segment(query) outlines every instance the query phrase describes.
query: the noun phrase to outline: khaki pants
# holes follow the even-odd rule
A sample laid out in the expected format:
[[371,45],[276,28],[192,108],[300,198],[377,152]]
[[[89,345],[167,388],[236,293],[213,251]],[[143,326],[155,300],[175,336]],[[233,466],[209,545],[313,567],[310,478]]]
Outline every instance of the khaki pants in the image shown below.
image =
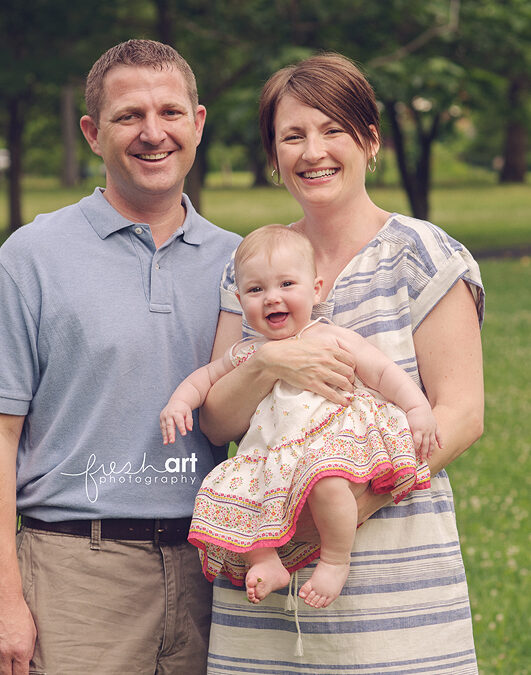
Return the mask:
[[104,540],[45,532],[24,528],[17,536],[18,553],[26,601],[34,617],[38,633],[36,648],[29,672],[39,675],[205,675],[211,612],[211,585],[202,574],[196,548],[187,543],[171,546],[146,542]]

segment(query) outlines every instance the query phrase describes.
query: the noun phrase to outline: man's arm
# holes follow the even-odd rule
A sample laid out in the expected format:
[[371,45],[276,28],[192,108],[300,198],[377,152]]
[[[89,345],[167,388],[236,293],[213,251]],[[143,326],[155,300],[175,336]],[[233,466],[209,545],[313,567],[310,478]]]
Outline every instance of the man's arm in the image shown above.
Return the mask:
[[24,420],[24,416],[17,416],[0,414],[0,574],[0,675],[27,675],[29,671],[29,662],[33,653],[36,635],[35,624],[23,597],[21,580],[16,553],[15,529],[16,523],[16,461],[19,440]]

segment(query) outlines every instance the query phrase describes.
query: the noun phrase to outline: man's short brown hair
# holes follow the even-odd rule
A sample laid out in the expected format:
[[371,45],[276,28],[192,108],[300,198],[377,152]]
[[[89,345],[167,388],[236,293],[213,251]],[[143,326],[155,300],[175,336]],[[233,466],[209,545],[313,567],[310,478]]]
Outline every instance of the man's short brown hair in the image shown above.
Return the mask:
[[194,112],[198,105],[198,97],[195,77],[192,70],[186,61],[173,47],[156,41],[141,39],[133,39],[114,46],[104,53],[93,65],[86,79],[85,97],[87,113],[93,120],[95,124],[99,125],[99,118],[104,96],[104,79],[106,75],[112,68],[120,65],[133,66],[143,66],[161,70],[165,68],[175,68],[183,75]]

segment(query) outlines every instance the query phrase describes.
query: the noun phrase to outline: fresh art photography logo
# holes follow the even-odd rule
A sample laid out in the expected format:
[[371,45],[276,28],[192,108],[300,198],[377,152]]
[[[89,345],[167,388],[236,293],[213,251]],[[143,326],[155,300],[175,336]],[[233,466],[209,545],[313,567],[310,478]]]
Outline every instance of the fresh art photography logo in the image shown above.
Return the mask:
[[85,468],[81,471],[76,473],[60,472],[63,476],[84,478],[85,492],[89,502],[94,503],[98,500],[100,487],[112,485],[133,485],[137,484],[150,485],[154,484],[163,485],[189,484],[194,485],[197,479],[196,470],[197,456],[193,452],[190,457],[170,457],[166,459],[163,468],[157,468],[152,464],[146,463],[146,453],[144,453],[142,461],[138,468],[134,468],[131,462],[127,461],[122,465],[112,460],[106,463],[98,463],[96,454],[92,453],[88,458]]

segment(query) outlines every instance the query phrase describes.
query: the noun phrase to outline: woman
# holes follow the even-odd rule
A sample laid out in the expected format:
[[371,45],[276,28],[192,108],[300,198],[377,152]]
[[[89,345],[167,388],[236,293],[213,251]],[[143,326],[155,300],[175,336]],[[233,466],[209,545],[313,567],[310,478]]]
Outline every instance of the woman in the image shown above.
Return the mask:
[[[372,89],[358,69],[342,55],[323,54],[277,72],[263,88],[260,112],[262,138],[269,160],[303,210],[303,217],[291,226],[307,235],[315,250],[318,275],[324,278],[323,301],[317,306],[315,316],[326,316],[336,323],[359,332],[402,366],[426,390],[445,445],[431,457],[432,489],[409,495],[400,505],[391,505],[389,497],[367,493],[358,501],[360,526],[351,558],[351,573],[339,598],[328,609],[314,609],[297,602],[298,590],[312,572],[311,566],[298,573],[291,593],[273,592],[258,606],[249,607],[244,593],[221,579],[215,586],[209,675],[243,672],[252,673],[406,673],[468,674],[477,672],[466,581],[460,553],[450,485],[444,469],[482,434],[483,392],[479,328],[483,310],[483,294],[478,267],[466,249],[431,224],[382,210],[370,200],[365,188],[365,169],[373,167],[380,144],[378,112]],[[350,389],[351,370],[347,353],[323,344],[289,340],[266,344],[252,360],[238,368],[212,389],[202,413],[202,427],[214,443],[242,436],[256,407],[278,378],[342,402],[334,387]],[[220,316],[214,358],[240,337],[236,302],[226,281],[223,292],[225,312]],[[310,534],[297,528],[302,540]]]

